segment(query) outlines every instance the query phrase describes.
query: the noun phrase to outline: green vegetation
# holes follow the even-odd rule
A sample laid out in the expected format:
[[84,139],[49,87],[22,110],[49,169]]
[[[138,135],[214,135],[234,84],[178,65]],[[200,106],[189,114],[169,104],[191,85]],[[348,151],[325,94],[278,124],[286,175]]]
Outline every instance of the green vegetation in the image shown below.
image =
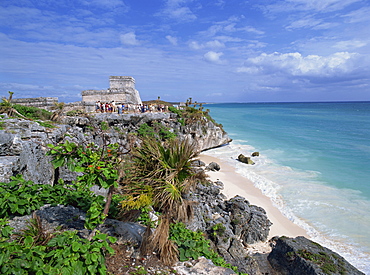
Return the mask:
[[[214,119],[209,115],[210,110],[203,111],[203,107],[201,102],[199,108],[196,108],[197,104],[196,102],[193,107],[189,106],[188,102],[185,107],[181,109],[178,109],[174,107],[169,107],[169,111],[170,111],[178,115],[178,122],[183,126],[194,123],[195,122],[199,122],[203,124],[208,120],[209,121],[213,122],[216,126],[218,126],[222,128],[222,124],[220,124],[216,123]],[[206,121],[204,118],[208,119]]]
[[15,110],[16,110],[25,117],[32,120],[51,120],[51,118],[53,113],[46,110],[35,107],[24,106],[22,105],[14,104],[13,106]]
[[176,134],[170,131],[170,128],[167,127],[158,122],[154,122],[149,125],[148,123],[144,123],[140,125],[139,129],[137,131],[139,137],[142,138],[148,137],[158,139],[156,140],[162,141],[174,139],[176,138]]
[[210,244],[209,240],[205,239],[202,232],[195,232],[187,229],[183,223],[177,223],[171,225],[170,235],[170,239],[174,241],[177,245],[179,250],[179,257],[180,261],[186,261],[190,259],[198,259],[201,255],[211,260],[215,265],[229,268],[233,270],[239,274],[245,274],[243,273],[237,272],[237,268],[225,262],[225,260],[221,257],[214,251],[210,248]]
[[[114,218],[133,210],[141,213],[137,221],[156,229],[152,235],[148,229],[143,239],[141,249],[143,253],[155,251],[164,264],[170,265],[180,258],[181,260],[205,256],[218,265],[237,269],[227,264],[217,253],[210,249],[209,243],[200,232],[188,231],[181,222],[187,222],[192,215],[192,203],[186,199],[188,192],[199,182],[203,182],[205,178],[204,173],[196,173],[191,166],[191,160],[195,155],[194,145],[186,140],[180,141],[169,128],[158,122],[140,124],[137,135],[141,140],[140,146],[133,148],[130,156],[123,156],[117,143],[99,146],[95,144],[76,144],[67,140],[55,145],[48,144],[49,152],[46,154],[53,157],[52,163],[55,170],[66,167],[71,171],[80,173],[70,186],[57,177],[54,186],[38,185],[24,179],[20,176],[13,177],[9,183],[0,183],[0,255],[0,274],[106,274],[104,255],[114,252],[108,245],[115,240],[96,231],[97,226],[103,223],[107,216]],[[41,222],[37,216],[30,220],[28,228],[16,236],[3,218],[29,214],[46,204],[59,204],[75,206],[87,212],[84,228],[91,230],[91,241],[78,237],[76,232],[59,232],[47,233],[43,231]],[[180,123],[189,123],[193,121],[204,121],[204,112],[188,106],[185,110],[178,111]],[[95,185],[109,190],[107,198],[94,195],[89,189]],[[41,113],[22,107],[19,112],[33,119],[40,119]],[[222,234],[225,228],[217,224],[213,229],[214,234]],[[107,122],[102,122],[100,126],[102,132],[111,130]],[[150,218],[149,212],[155,212],[160,219],[154,223]],[[146,270],[139,267],[134,274],[145,274]],[[61,111],[64,106],[56,106]],[[6,105],[13,109],[13,104]]]
[[14,108],[14,104],[11,103],[14,92],[10,92],[9,90],[9,97],[7,98],[3,97],[2,100],[2,102],[0,104],[0,113],[5,113],[9,116],[11,117],[13,116],[17,116],[27,119],[26,117],[25,117],[21,114]]
[[80,110],[70,110],[72,111],[69,111],[65,114],[68,116],[79,116],[83,114],[84,114],[84,112]]
[[30,225],[27,230],[20,234],[18,239],[10,239],[12,232],[12,228],[8,226],[6,220],[0,218],[0,268],[1,274],[34,274],[38,275],[47,274],[106,274],[105,255],[114,253],[114,250],[108,244],[113,243],[117,240],[104,234],[96,234],[91,241],[77,236],[77,231],[65,231],[62,233],[58,232],[48,235],[47,239],[40,239],[40,228],[35,228],[41,224],[31,220]]
[[109,190],[107,199],[104,210],[100,203],[94,202],[89,208],[85,225],[86,229],[93,229],[98,225],[102,223],[108,214],[111,203],[114,188],[118,186],[119,172],[122,161],[120,157],[118,144],[110,144],[106,146],[100,147],[92,143],[86,146],[78,145],[67,140],[66,142],[55,146],[50,144],[48,145],[51,150],[46,154],[54,156],[52,163],[55,169],[66,165],[70,171],[84,173],[80,176],[78,176],[75,185],[83,189],[90,188],[96,184],[99,188],[104,188]]
[[344,267],[344,262],[333,255],[329,255],[324,252],[320,252],[316,254],[311,252],[304,249],[300,250],[299,249],[296,253],[294,252],[288,252],[286,256],[293,257],[296,255],[298,255],[303,258],[307,260],[312,262],[320,267],[320,268],[324,273],[329,275],[332,274],[347,274],[346,270]]
[[214,237],[218,236],[222,236],[224,233],[226,229],[224,225],[221,223],[219,223],[211,227],[211,233]]
[[[130,198],[130,204],[141,205],[145,207],[152,206],[154,210],[160,213],[160,222],[153,235],[144,240],[147,246],[158,252],[163,262],[169,265],[176,261],[178,252],[176,246],[172,241],[168,239],[169,229],[169,225],[175,221],[187,221],[192,212],[191,205],[184,197],[190,189],[196,182],[196,175],[193,174],[190,163],[191,159],[195,156],[193,145],[186,140],[182,141],[176,140],[168,140],[165,144],[150,138],[144,138],[140,147],[135,149],[132,153],[132,162],[121,184]],[[121,201],[122,207],[128,210],[128,201]],[[144,251],[150,250],[144,247]]]

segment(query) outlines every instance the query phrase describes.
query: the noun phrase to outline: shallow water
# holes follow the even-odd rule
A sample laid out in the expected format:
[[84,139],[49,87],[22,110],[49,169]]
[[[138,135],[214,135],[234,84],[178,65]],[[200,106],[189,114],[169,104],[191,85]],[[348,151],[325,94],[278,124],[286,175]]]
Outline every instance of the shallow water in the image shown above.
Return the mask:
[[[275,205],[290,219],[308,231],[312,239],[339,253],[363,272],[370,275],[370,169],[368,168],[370,160],[370,102],[349,102],[347,103],[300,103],[210,104],[205,107],[211,110],[211,116],[224,127],[233,141],[230,145],[205,152],[206,154],[223,159],[236,168],[238,172],[249,179],[268,196],[272,199]],[[260,157],[253,158],[256,164],[250,167],[235,160],[239,154],[248,155],[255,151],[260,151]]]

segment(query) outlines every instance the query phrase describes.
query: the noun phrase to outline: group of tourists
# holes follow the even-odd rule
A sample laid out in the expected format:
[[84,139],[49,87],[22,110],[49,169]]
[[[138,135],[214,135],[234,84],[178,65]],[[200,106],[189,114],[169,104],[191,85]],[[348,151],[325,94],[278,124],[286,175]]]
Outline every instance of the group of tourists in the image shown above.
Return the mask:
[[152,112],[167,112],[168,110],[168,106],[163,104],[126,104],[122,103],[116,104],[115,101],[108,102],[104,102],[96,101],[95,108],[96,112],[101,113],[113,113],[117,112],[119,114],[131,112],[139,113]]

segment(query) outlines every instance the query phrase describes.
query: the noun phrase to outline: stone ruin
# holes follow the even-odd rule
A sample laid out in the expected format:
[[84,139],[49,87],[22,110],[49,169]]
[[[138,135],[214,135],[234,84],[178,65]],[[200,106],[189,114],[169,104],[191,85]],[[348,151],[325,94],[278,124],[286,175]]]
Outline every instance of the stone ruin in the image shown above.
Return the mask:
[[14,98],[12,99],[12,103],[21,105],[35,107],[44,109],[51,110],[54,105],[55,107],[55,103],[58,103],[58,98],[56,97],[39,97],[35,98]]
[[135,79],[130,76],[110,76],[110,87],[106,90],[86,90],[82,91],[82,102],[85,107],[85,112],[91,112],[95,111],[95,104],[97,101],[104,102],[111,102],[113,101],[117,104],[123,103],[126,104],[142,104],[142,102],[139,93],[135,88]]
[[[86,90],[82,91],[82,101],[74,102],[65,104],[64,109],[65,111],[78,110],[89,112],[95,112],[95,103],[98,101],[111,103],[113,100],[117,105],[122,103],[127,104],[138,105],[142,103],[139,93],[135,88],[135,79],[130,76],[110,76],[110,87],[105,90]],[[13,98],[12,103],[28,106],[31,106],[46,109],[52,112],[52,108],[58,101],[58,97],[39,97],[35,98]]]

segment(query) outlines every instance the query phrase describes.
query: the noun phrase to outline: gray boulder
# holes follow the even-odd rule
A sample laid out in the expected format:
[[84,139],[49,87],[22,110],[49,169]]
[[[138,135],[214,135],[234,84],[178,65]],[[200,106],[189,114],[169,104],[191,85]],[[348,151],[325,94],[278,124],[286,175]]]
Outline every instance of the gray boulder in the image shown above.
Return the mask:
[[206,168],[206,170],[215,171],[219,171],[221,169],[219,164],[215,162],[211,162]]
[[201,167],[206,165],[204,162],[198,159],[194,160],[191,162],[191,164],[194,168],[195,167]]
[[297,274],[304,275],[322,275],[326,274],[339,275],[343,274],[360,275],[365,275],[358,270],[338,254],[302,236],[294,238],[282,237],[276,237],[272,239],[273,243],[273,248],[271,253],[269,254],[268,259],[272,267],[276,270],[285,275],[293,275]]
[[176,270],[176,274],[185,275],[236,275],[236,273],[230,269],[228,268],[217,266],[214,265],[211,260],[209,260],[203,257],[201,257],[197,260],[193,261],[189,261],[182,263],[177,264],[173,269]]

